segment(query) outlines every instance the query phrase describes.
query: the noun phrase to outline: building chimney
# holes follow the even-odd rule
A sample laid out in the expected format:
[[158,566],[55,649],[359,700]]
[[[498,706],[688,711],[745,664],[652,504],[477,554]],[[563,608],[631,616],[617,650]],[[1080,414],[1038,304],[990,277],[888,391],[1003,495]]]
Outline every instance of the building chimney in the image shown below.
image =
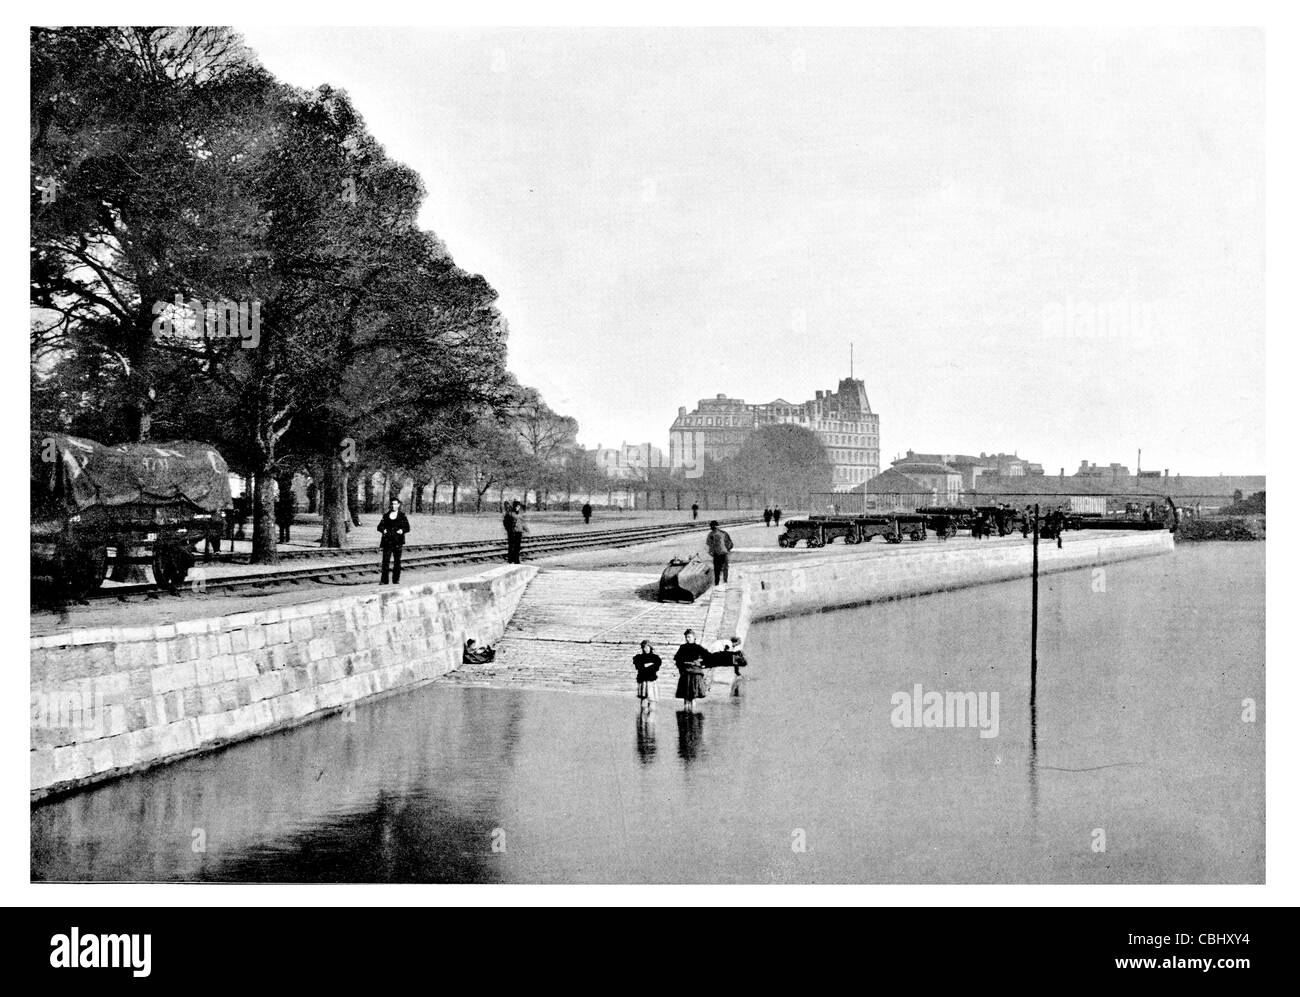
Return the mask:
[[1063,483],[1064,475],[1064,467],[1060,467],[1059,478]]
[[1164,478],[1167,479],[1169,478],[1169,469],[1165,468],[1167,469],[1164,469]]
[[823,398],[823,390],[815,390],[815,399],[820,402]]

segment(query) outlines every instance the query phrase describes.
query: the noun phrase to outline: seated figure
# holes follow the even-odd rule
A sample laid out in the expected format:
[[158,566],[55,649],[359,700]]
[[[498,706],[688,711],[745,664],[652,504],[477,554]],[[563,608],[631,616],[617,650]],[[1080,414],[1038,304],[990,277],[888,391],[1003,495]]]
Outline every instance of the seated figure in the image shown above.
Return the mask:
[[494,662],[495,650],[489,646],[478,647],[474,638],[466,639],[463,652],[463,664],[481,664]]

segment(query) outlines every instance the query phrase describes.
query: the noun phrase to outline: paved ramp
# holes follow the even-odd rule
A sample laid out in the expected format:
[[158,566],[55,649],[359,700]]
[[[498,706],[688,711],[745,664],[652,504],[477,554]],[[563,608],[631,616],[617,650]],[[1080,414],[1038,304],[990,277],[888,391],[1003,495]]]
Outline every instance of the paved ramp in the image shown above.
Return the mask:
[[634,696],[635,674],[631,661],[642,639],[650,640],[666,664],[660,678],[660,697],[671,699],[677,676],[671,660],[686,628],[693,628],[702,643],[718,639],[707,627],[735,626],[734,621],[723,622],[723,605],[728,603],[725,590],[712,590],[694,604],[659,603],[655,598],[659,575],[649,573],[544,569],[531,581],[499,644],[497,658],[491,665],[464,666],[442,679],[456,684],[508,688],[561,689],[567,691]]

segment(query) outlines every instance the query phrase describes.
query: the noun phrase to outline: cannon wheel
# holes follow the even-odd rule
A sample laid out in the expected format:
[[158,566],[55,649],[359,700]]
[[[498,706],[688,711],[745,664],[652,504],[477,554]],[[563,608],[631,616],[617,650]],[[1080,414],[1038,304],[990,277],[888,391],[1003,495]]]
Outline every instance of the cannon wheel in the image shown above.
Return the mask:
[[810,548],[819,548],[824,547],[827,543],[819,536],[815,535],[809,537],[807,541],[807,546]]
[[787,535],[783,534],[778,537],[778,545],[783,548],[787,548],[793,546]]
[[922,535],[920,531],[912,531],[909,538],[913,541],[919,541],[922,539]]

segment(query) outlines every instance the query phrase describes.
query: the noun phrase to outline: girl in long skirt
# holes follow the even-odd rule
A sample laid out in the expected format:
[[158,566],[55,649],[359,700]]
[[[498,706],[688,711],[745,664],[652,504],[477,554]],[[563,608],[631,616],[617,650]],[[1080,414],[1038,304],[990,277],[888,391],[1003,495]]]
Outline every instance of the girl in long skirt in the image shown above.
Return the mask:
[[694,699],[703,699],[707,692],[705,666],[708,655],[707,650],[696,642],[693,630],[688,629],[684,633],[684,642],[675,653],[674,660],[680,674],[675,695],[683,700],[686,710],[692,710]]
[[637,695],[643,710],[653,710],[654,704],[658,699],[657,675],[662,662],[660,657],[654,653],[651,643],[643,640],[641,644],[641,653],[634,656],[633,663],[636,669],[637,681]]

